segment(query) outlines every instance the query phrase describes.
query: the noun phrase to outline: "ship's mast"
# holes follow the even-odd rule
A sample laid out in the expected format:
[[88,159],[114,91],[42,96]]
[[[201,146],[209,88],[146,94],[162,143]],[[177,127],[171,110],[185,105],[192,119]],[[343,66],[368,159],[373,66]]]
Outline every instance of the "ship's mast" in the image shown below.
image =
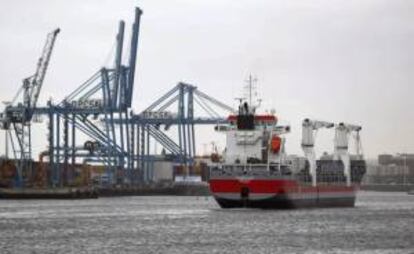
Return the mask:
[[246,80],[247,84],[246,83],[245,90],[246,88],[248,101],[250,107],[253,107],[252,101],[254,96],[256,95],[255,90],[256,90],[256,86],[257,78],[255,78],[250,74],[248,79]]

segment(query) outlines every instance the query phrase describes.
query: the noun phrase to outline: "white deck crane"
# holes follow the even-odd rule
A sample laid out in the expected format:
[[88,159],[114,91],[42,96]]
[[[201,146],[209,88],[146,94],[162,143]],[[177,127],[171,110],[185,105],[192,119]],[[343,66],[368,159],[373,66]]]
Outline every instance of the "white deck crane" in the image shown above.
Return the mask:
[[320,128],[330,128],[334,127],[334,123],[323,121],[312,120],[308,119],[304,119],[302,123],[302,141],[301,145],[305,155],[309,163],[310,169],[310,173],[312,180],[312,186],[316,186],[317,175],[316,168],[317,167],[316,162],[316,158],[314,148],[315,141],[315,137],[317,132]]
[[344,167],[344,173],[346,180],[347,186],[351,186],[351,173],[350,156],[348,152],[349,137],[352,132],[356,133],[355,137],[356,145],[356,154],[358,157],[362,157],[361,150],[361,146],[359,132],[362,128],[361,126],[351,124],[341,123],[337,124],[335,128],[334,151],[336,159],[340,159],[343,163]]

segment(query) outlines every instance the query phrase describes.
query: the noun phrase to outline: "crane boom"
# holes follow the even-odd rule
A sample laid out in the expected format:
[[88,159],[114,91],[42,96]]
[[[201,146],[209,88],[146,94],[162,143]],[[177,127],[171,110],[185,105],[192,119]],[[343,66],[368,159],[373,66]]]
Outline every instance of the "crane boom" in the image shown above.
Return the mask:
[[43,48],[42,53],[37,63],[37,67],[35,72],[32,76],[25,78],[17,93],[10,102],[7,103],[3,113],[0,113],[0,129],[9,129],[12,123],[26,124],[31,122],[43,83],[51,56],[57,35],[61,30],[58,28],[47,34],[46,42]]
[[[0,128],[5,129],[9,134],[11,140],[13,140],[11,135],[14,134],[16,142],[16,146],[12,145],[17,168],[16,179],[15,186],[21,186],[23,183],[24,170],[32,170],[32,164],[31,129],[31,124],[40,92],[41,90],[46,73],[57,35],[61,30],[58,28],[49,33],[47,36],[46,42],[43,48],[42,53],[38,61],[35,74],[23,80],[23,84],[20,88],[17,94],[13,99],[6,107],[3,113],[0,113]],[[22,101],[17,101],[21,94],[22,94]],[[14,105],[16,101],[18,105]]]
[[346,151],[347,153],[348,148],[349,138],[349,134],[352,132],[356,132],[358,135],[359,131],[363,128],[361,126],[343,123],[341,122],[336,126],[335,131],[336,129],[335,138],[335,149],[336,153],[340,153],[344,151]]
[[347,186],[351,186],[351,173],[350,156],[348,152],[349,134],[352,132],[356,132],[357,157],[361,157],[360,150],[360,138],[359,133],[363,127],[357,125],[347,124],[342,122],[337,124],[335,128],[335,138],[334,140],[335,146],[334,148],[335,156],[341,160],[344,165],[344,172],[347,182]]
[[24,86],[28,86],[27,89],[27,93],[24,100],[28,99],[25,104],[28,108],[35,108],[37,103],[38,99],[43,83],[47,70],[53,49],[55,42],[57,36],[61,29],[57,28],[51,32],[47,35],[47,39],[45,44],[40,58],[39,58],[35,74],[32,76],[24,80]]
[[317,173],[316,170],[316,158],[314,148],[316,132],[321,128],[332,128],[334,125],[334,123],[324,121],[312,120],[305,118],[302,123],[302,141],[301,145],[309,164],[310,169],[309,169],[312,180],[312,186],[316,186]]

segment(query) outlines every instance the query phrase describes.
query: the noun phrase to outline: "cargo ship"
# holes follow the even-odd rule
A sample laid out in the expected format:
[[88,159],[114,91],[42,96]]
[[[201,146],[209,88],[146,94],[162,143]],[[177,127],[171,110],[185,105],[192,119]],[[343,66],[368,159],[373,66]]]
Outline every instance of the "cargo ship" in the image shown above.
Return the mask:
[[[320,207],[351,207],[355,205],[356,194],[366,170],[366,164],[363,158],[360,139],[361,126],[343,123],[334,124],[330,122],[304,119],[302,123],[302,139],[301,146],[305,156],[288,155],[285,148],[286,136],[290,131],[290,125],[278,125],[278,119],[274,112],[265,114],[256,114],[258,105],[252,105],[251,94],[249,100],[241,99],[237,113],[229,116],[226,124],[216,125],[215,130],[226,135],[226,147],[222,155],[215,157],[220,158],[209,166],[210,174],[209,185],[210,191],[221,208],[238,208],[242,207],[272,209]],[[316,132],[323,128],[334,129],[334,150],[332,154],[325,154],[316,160],[314,148]],[[349,154],[348,149],[349,140],[352,136],[355,140],[355,154]],[[252,79],[250,77],[249,89],[251,93]]]

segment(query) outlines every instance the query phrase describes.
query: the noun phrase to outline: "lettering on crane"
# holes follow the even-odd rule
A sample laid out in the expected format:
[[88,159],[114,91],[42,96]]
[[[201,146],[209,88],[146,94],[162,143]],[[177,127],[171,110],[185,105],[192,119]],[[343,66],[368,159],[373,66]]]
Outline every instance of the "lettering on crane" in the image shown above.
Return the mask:
[[172,119],[176,117],[176,115],[171,112],[167,111],[144,111],[142,114],[143,118],[152,119]]
[[72,101],[71,104],[73,108],[77,108],[88,109],[102,108],[103,107],[103,103],[102,99],[90,99],[88,100],[80,100]]

